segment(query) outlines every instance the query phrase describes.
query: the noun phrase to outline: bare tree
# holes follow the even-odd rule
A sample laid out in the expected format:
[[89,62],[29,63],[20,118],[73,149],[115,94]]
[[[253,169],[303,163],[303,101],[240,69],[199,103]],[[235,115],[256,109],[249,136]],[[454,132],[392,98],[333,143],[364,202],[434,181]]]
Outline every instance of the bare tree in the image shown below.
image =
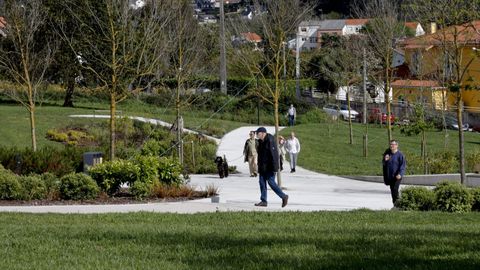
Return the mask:
[[[115,158],[115,123],[117,104],[128,97],[129,93],[142,90],[152,80],[162,75],[167,65],[166,48],[168,44],[165,33],[166,25],[170,22],[172,17],[168,1],[145,0],[142,5],[133,5],[124,0],[72,1],[66,1],[65,7],[77,22],[77,26],[83,33],[81,40],[71,41],[70,44],[75,53],[80,60],[85,71],[95,78],[98,84],[98,90],[106,93],[110,101],[110,160]],[[64,29],[64,37],[69,38],[65,32],[69,29]]]
[[398,38],[405,36],[405,25],[399,21],[400,18],[399,7],[396,1],[390,0],[355,0],[353,9],[358,17],[370,19],[365,30],[366,35],[369,40],[371,51],[380,61],[382,69],[381,79],[383,79],[384,85],[385,101],[387,109],[387,118],[388,140],[392,140],[391,123],[391,102],[390,98],[391,84],[394,74],[394,69],[392,66],[392,62],[394,50],[394,44]]
[[435,33],[431,35],[432,40],[419,40],[425,44],[431,45],[439,49],[437,61],[437,68],[440,72],[440,83],[448,88],[449,91],[455,94],[456,104],[456,111],[459,129],[459,166],[462,184],[465,183],[465,168],[464,147],[463,120],[463,91],[472,89],[474,85],[468,73],[472,63],[478,56],[476,52],[472,50],[472,46],[478,46],[478,37],[480,33],[478,28],[478,24],[473,24],[473,20],[480,19],[480,1],[476,0],[412,0],[408,2],[408,8],[416,19],[422,22],[435,23],[441,29]]
[[320,68],[321,73],[334,82],[337,88],[345,87],[347,104],[349,113],[348,119],[349,123],[349,143],[353,145],[353,131],[351,117],[351,109],[350,102],[352,95],[352,88],[360,83],[362,79],[363,56],[360,52],[362,51],[364,42],[359,36],[351,36],[349,37],[340,37],[336,38],[336,42],[323,43],[321,51],[323,56]]
[[170,60],[168,69],[169,75],[175,77],[176,82],[175,97],[176,122],[177,132],[177,152],[180,163],[183,164],[182,121],[181,110],[190,104],[194,98],[192,94],[185,91],[188,88],[196,89],[199,85],[192,85],[191,80],[201,69],[201,62],[206,54],[204,43],[205,36],[201,35],[203,30],[194,17],[192,8],[189,0],[171,0],[169,4],[172,11],[173,18],[167,26],[168,32],[169,48],[168,46]]
[[8,92],[12,98],[19,102],[29,113],[32,147],[33,151],[37,151],[36,132],[36,123],[35,119],[36,105],[40,100],[42,95],[41,91],[44,87],[45,80],[44,76],[46,71],[52,60],[52,50],[51,41],[42,38],[42,31],[45,24],[45,14],[40,0],[34,0],[30,1],[7,1],[4,5],[3,12],[6,22],[5,33],[6,31],[6,38],[0,40],[0,69],[4,71],[8,78],[14,82],[17,87]]
[[[257,15],[258,22],[262,32],[258,34],[262,35],[264,47],[255,50],[251,47],[247,46],[241,46],[235,51],[242,61],[243,65],[253,77],[257,77],[260,86],[256,93],[260,99],[274,107],[274,116],[276,141],[278,144],[279,118],[279,102],[280,98],[284,93],[282,85],[283,72],[285,63],[283,56],[284,46],[286,46],[289,36],[295,34],[295,31],[304,16],[311,11],[311,7],[306,5],[302,4],[300,0],[266,0],[262,1],[258,0],[254,0],[254,5]],[[249,30],[244,27],[234,26],[236,30],[236,36],[241,36],[240,32],[248,32]]]

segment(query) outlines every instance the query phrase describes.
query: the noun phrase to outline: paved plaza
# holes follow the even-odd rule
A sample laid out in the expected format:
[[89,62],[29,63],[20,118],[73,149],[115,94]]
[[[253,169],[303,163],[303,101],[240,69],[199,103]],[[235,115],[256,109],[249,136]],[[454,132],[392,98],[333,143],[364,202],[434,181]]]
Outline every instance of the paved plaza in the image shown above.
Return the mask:
[[[239,173],[231,175],[227,178],[221,179],[216,175],[192,175],[190,184],[199,189],[204,189],[209,185],[213,185],[219,189],[219,202],[212,202],[212,198],[179,202],[152,203],[119,205],[62,205],[40,206],[0,206],[0,211],[42,213],[48,212],[57,213],[96,213],[145,211],[150,212],[189,213],[225,211],[296,211],[349,210],[361,208],[366,208],[374,210],[386,210],[392,207],[389,188],[382,183],[366,182],[348,179],[309,171],[298,166],[295,173],[290,173],[288,162],[284,166],[284,170],[281,174],[281,183],[289,197],[289,203],[285,208],[281,208],[281,200],[274,192],[269,189],[268,194],[268,207],[255,207],[253,203],[260,202],[260,195],[258,177],[249,177],[248,164],[244,162],[242,154],[244,144],[250,130],[256,130],[256,126],[238,128],[225,135],[220,142],[217,154],[226,156],[230,166],[236,166]],[[268,133],[273,133],[274,127],[267,127]]]

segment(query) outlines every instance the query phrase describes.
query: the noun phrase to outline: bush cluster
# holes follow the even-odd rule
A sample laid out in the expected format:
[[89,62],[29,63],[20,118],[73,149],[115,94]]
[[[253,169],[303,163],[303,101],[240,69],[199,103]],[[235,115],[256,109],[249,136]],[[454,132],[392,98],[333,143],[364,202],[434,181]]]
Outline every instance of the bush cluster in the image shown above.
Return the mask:
[[91,199],[96,197],[99,189],[95,182],[88,176],[82,173],[72,173],[64,176],[60,179],[52,173],[45,173],[40,175],[34,174],[20,176],[2,167],[0,170],[0,200],[51,200],[66,199],[71,200]]
[[83,162],[82,157],[83,152],[82,149],[74,147],[66,147],[59,149],[47,146],[39,149],[35,152],[30,148],[26,148],[22,150],[17,148],[0,147],[0,162],[5,168],[14,172],[19,175],[40,174],[47,172],[60,176],[73,172],[77,172],[81,171]]
[[181,176],[181,166],[175,161],[168,158],[160,158],[156,156],[137,156],[131,160],[119,160],[105,162],[92,167],[89,171],[91,177],[95,180],[99,187],[109,195],[113,195],[119,191],[121,185],[126,184],[130,187],[130,191],[134,197],[141,198],[149,196],[155,183],[159,182],[169,185],[178,185],[183,184],[183,180]]
[[423,187],[409,187],[402,189],[400,199],[397,201],[396,206],[404,210],[419,210],[421,211],[436,210],[448,212],[468,212],[472,210],[476,211],[480,211],[480,188],[470,189],[457,182],[443,181],[438,183],[433,190]]
[[[428,156],[426,162],[428,173],[433,174],[439,174],[458,173],[458,164],[459,160],[458,153],[452,152],[438,152],[432,153]],[[413,153],[405,152],[405,156],[407,157],[407,164],[408,162],[407,171],[408,174],[423,174],[424,170],[424,166],[422,157]],[[474,169],[477,164],[480,164],[480,153],[479,151],[468,154],[465,155],[466,167],[466,172],[474,172]]]
[[99,188],[93,179],[89,176],[85,174],[81,173],[72,173],[62,177],[60,180],[60,187],[59,187],[62,200],[63,199],[70,200],[74,200],[95,199],[99,192]]

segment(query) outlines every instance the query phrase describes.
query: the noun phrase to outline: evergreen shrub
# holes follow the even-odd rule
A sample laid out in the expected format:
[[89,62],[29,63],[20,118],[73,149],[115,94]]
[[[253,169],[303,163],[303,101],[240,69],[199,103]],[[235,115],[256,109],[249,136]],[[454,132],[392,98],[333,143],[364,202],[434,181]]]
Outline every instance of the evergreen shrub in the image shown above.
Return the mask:
[[21,199],[22,195],[22,186],[20,183],[17,175],[8,170],[0,170],[0,200],[12,200]]
[[20,183],[22,187],[22,199],[27,200],[41,200],[46,198],[47,196],[47,189],[45,183],[41,177],[37,175],[31,175],[27,176],[21,176],[18,178]]
[[480,187],[476,187],[478,188],[471,189],[470,191],[472,195],[473,199],[472,208],[473,211],[480,211]]
[[435,195],[433,191],[425,187],[415,187],[407,187],[401,190],[401,195],[399,199],[396,204],[397,207],[404,210],[415,210],[426,211],[434,209]]
[[435,197],[435,205],[437,210],[449,212],[467,212],[471,211],[473,202],[473,196],[466,187],[461,184],[457,182],[443,181],[438,183],[434,189]]
[[94,199],[98,196],[99,188],[93,179],[89,176],[83,173],[72,173],[62,177],[60,180],[60,195],[62,199],[71,200],[79,200]]

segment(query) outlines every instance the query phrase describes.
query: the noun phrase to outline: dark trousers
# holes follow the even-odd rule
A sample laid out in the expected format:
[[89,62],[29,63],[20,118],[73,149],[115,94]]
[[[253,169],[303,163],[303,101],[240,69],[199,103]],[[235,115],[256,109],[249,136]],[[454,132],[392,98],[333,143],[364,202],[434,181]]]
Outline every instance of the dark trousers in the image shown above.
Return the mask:
[[394,180],[396,181],[391,184],[390,185],[391,194],[392,198],[392,201],[395,207],[396,200],[397,202],[399,195],[399,189],[401,181],[402,180]]

